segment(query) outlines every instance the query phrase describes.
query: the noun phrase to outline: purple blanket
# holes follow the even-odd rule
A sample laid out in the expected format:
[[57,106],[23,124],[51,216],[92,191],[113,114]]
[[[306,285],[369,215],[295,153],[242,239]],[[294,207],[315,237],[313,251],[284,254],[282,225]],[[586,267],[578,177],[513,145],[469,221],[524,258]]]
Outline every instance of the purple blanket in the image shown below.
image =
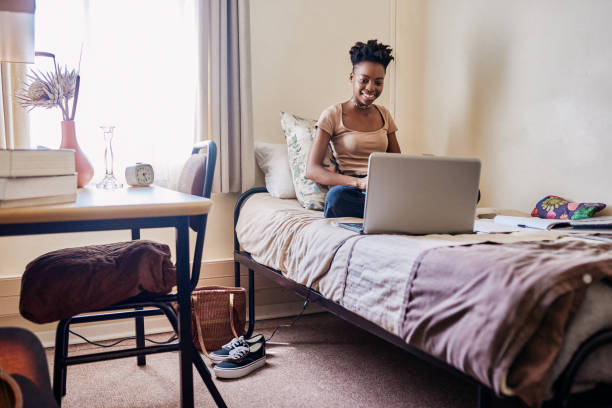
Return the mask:
[[517,395],[530,406],[538,407],[543,400],[551,367],[561,347],[568,322],[583,300],[588,284],[594,281],[612,278],[612,244],[575,241],[536,242],[496,245],[487,244],[438,248],[424,252],[415,263],[413,273],[405,298],[406,313],[401,335],[409,343],[472,376],[498,393]]

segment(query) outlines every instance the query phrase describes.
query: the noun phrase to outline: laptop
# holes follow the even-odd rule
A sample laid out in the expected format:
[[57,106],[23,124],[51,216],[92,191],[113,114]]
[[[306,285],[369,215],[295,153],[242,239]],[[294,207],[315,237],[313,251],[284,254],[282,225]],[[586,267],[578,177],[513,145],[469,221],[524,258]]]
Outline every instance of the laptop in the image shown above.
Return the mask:
[[392,153],[372,153],[369,158],[368,182],[365,203],[363,223],[338,223],[339,226],[365,234],[388,233],[420,234],[472,233],[473,229],[478,195],[481,164],[479,159],[424,155],[420,156]]

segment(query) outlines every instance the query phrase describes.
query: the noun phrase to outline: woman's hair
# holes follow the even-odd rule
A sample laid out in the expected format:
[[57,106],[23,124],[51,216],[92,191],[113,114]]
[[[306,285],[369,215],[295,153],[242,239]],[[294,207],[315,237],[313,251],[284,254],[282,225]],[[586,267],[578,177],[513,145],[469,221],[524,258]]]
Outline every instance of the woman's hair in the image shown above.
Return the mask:
[[394,58],[391,54],[392,50],[389,46],[378,42],[376,39],[366,41],[368,43],[356,42],[349,52],[352,64],[354,66],[364,61],[369,61],[382,64],[385,70],[388,65]]

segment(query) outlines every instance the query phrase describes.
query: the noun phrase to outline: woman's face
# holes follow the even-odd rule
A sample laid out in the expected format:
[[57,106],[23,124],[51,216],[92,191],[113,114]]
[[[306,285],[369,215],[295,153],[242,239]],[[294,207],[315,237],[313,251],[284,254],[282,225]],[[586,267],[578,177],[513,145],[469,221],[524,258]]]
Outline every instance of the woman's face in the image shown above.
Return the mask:
[[370,105],[379,97],[383,90],[384,86],[385,69],[382,64],[369,61],[363,61],[353,67],[353,71],[350,75],[350,79],[353,85],[353,97],[359,104],[366,105]]

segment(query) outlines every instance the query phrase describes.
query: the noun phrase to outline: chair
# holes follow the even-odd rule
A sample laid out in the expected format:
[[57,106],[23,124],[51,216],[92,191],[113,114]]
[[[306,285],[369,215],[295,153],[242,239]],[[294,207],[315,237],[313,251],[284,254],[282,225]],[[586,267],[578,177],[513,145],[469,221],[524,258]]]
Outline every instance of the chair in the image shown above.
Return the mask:
[[[53,389],[56,401],[61,406],[61,399],[66,393],[67,366],[110,359],[137,356],[138,365],[146,365],[146,354],[178,350],[178,342],[164,345],[145,346],[144,329],[144,317],[164,314],[170,322],[176,333],[178,333],[177,315],[171,303],[177,301],[176,293],[166,295],[140,295],[100,309],[62,320],[58,324],[56,332],[53,380]],[[76,323],[94,322],[135,318],[136,348],[68,357],[69,325]],[[182,192],[210,198],[216,160],[216,144],[212,141],[204,141],[193,146],[192,155],[186,163],[180,176],[177,190]],[[200,273],[207,215],[190,217],[189,225],[197,234],[193,264],[190,281],[192,290],[196,287]],[[201,359],[196,358],[195,365],[218,406],[225,407],[223,400],[215,386],[208,370]],[[140,229],[132,229],[132,240],[140,239]],[[206,149],[206,154],[199,154],[202,149]]]
[[0,327],[0,407],[20,407],[29,408],[58,407],[53,397],[45,352],[38,338],[31,332],[24,329],[12,327]]

